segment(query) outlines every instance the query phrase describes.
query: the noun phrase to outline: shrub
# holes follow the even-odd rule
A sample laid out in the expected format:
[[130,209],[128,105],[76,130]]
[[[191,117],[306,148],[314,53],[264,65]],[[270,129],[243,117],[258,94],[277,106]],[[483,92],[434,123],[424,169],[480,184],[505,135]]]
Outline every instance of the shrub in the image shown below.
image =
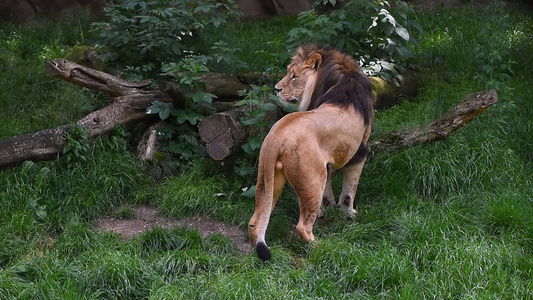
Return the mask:
[[[373,1],[361,0],[348,0],[341,8],[332,10],[321,15],[315,10],[311,10],[300,13],[298,17],[300,26],[289,31],[287,45],[288,49],[295,49],[299,44],[312,42],[317,44],[334,46],[344,52],[353,54],[360,64],[367,75],[379,75],[385,79],[400,78],[399,72],[403,71],[414,56],[409,48],[410,44],[419,44],[412,33],[422,33],[422,28],[416,21],[415,11],[403,1],[397,1],[394,10],[387,1],[377,0]],[[337,0],[321,0],[318,4],[336,4]]]
[[[137,76],[147,74],[154,76],[158,74],[162,65],[172,62],[177,62],[184,58],[199,54],[216,42],[219,27],[237,14],[233,0],[225,0],[221,1],[209,0],[190,1],[184,0],[153,1],[123,0],[116,3],[110,3],[105,9],[105,13],[109,21],[92,24],[93,28],[100,33],[99,43],[105,48],[105,59],[114,63],[126,72]],[[221,62],[222,58],[217,56],[216,61]]]

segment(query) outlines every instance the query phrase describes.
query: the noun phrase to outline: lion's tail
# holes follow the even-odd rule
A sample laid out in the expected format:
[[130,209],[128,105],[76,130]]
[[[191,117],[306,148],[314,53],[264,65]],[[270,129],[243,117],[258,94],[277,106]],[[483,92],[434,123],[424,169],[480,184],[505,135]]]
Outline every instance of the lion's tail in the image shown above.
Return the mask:
[[264,260],[269,260],[271,256],[270,250],[266,244],[265,239],[266,232],[268,225],[270,216],[273,209],[276,183],[276,169],[281,170],[283,166],[281,162],[277,160],[281,151],[275,147],[271,147],[268,144],[269,148],[277,149],[274,151],[262,151],[259,159],[258,178],[255,195],[256,203],[256,209],[253,218],[251,219],[256,221],[257,231],[256,250],[258,257]]

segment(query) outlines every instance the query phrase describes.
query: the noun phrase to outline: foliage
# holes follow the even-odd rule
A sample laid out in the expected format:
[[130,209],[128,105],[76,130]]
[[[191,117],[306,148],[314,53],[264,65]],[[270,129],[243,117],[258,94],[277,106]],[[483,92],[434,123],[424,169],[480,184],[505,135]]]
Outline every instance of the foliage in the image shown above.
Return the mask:
[[[116,66],[123,69],[132,79],[139,79],[148,77],[171,78],[177,82],[180,89],[187,92],[184,96],[183,107],[176,107],[171,103],[162,103],[155,100],[147,110],[147,114],[158,114],[161,120],[166,120],[167,125],[157,132],[163,140],[163,150],[178,155],[182,158],[189,159],[205,152],[193,127],[205,116],[214,112],[211,102],[216,96],[205,92],[202,86],[197,81],[202,73],[210,71],[208,65],[218,68],[239,67],[235,55],[239,49],[219,40],[221,27],[231,18],[238,16],[233,0],[221,1],[208,0],[204,1],[187,1],[183,0],[153,1],[126,0],[110,5],[105,9],[109,22],[95,23],[95,29],[100,32],[100,41],[107,51],[107,58]],[[203,51],[206,47],[210,51]]]
[[68,127],[66,137],[65,135],[66,146],[63,148],[62,153],[65,158],[67,166],[70,167],[79,162],[83,162],[87,160],[87,153],[89,149],[89,145],[88,136],[86,131],[84,127],[80,125],[73,125]]
[[[387,1],[379,0],[372,1],[360,0],[349,0],[341,7],[320,15],[316,10],[310,10],[298,14],[299,26],[289,31],[287,45],[288,49],[295,49],[299,44],[312,42],[323,45],[333,46],[347,53],[353,54],[367,75],[378,75],[388,80],[395,78],[401,78],[400,74],[414,57],[409,48],[411,44],[418,44],[415,35],[422,33],[422,28],[416,21],[415,11],[403,1],[397,1],[393,9]],[[336,4],[337,1],[325,0],[319,2]]]
[[243,90],[238,93],[244,99],[234,104],[238,107],[246,107],[245,114],[240,119],[241,124],[252,128],[248,130],[249,134],[246,142],[241,147],[247,155],[244,159],[237,160],[234,167],[236,175],[241,176],[236,179],[235,185],[241,187],[244,183],[245,187],[241,195],[248,197],[254,197],[255,185],[250,186],[250,178],[256,178],[257,170],[257,160],[259,156],[259,151],[268,131],[275,121],[265,118],[269,111],[275,110],[278,106],[274,103],[279,103],[278,97],[272,93],[271,88],[265,85],[261,86],[253,86],[250,91]]
[[[106,59],[116,64],[131,75],[149,77],[156,76],[163,65],[189,57],[201,54],[206,46],[212,44],[220,34],[220,27],[236,16],[235,3],[231,0],[218,1],[212,0],[191,1],[181,0],[155,1],[124,0],[108,4],[105,10],[108,21],[94,24],[94,30],[100,32],[99,42],[106,50]],[[224,57],[217,56],[216,61],[220,62]]]
[[[492,19],[492,21],[487,21],[484,27],[480,30],[476,41],[478,42],[474,49],[475,58],[482,62],[479,68],[480,72],[473,78],[489,89],[495,89],[507,96],[509,92],[512,92],[510,88],[506,83],[513,74],[513,67],[517,64],[512,55],[512,50],[513,38],[509,38],[509,32],[512,27],[508,15],[504,12],[505,4],[503,1],[493,1],[483,12],[483,16],[488,20]],[[498,18],[493,16],[499,16]]]
[[234,105],[240,107],[246,107],[245,115],[240,120],[244,126],[252,126],[257,130],[251,130],[247,142],[242,147],[245,152],[252,155],[258,156],[260,147],[264,138],[266,135],[268,130],[273,124],[275,120],[265,120],[265,117],[268,112],[276,109],[276,105],[271,101],[278,101],[277,97],[273,94],[268,86],[253,86],[250,91],[243,90],[239,92],[239,96],[245,98]]
[[163,128],[159,128],[158,133],[159,137],[166,141],[163,150],[179,155],[183,158],[190,159],[205,152],[199,140],[197,132],[193,129],[204,116],[212,114],[215,110],[211,104],[216,95],[211,94],[204,91],[204,86],[198,81],[201,73],[207,71],[203,57],[198,57],[194,58],[185,58],[178,63],[170,63],[162,67],[163,75],[175,78],[181,90],[192,91],[184,95],[183,103],[183,107],[176,108],[173,103],[163,103],[159,101],[154,101],[151,106],[146,109],[146,114],[158,114],[161,120],[167,120],[167,125]]

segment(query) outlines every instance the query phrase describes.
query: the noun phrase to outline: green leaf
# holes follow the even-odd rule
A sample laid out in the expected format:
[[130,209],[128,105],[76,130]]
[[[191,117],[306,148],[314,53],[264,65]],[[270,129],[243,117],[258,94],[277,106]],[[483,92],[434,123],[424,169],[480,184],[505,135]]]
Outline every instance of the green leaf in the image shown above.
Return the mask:
[[398,50],[397,51],[400,56],[401,56],[405,59],[409,59],[414,57],[413,53],[407,48],[405,47],[400,47],[396,49]]
[[395,31],[396,27],[393,26],[389,24],[388,26],[387,24],[384,30],[386,35],[389,36]]
[[254,154],[254,151],[253,151],[248,143],[246,143],[241,146],[241,147],[246,153],[250,154]]
[[245,106],[244,105],[248,104],[248,100],[242,100],[237,102],[233,105],[239,107],[241,106]]
[[178,55],[182,54],[181,53],[180,44],[177,42],[173,42],[170,47],[173,54]]
[[131,0],[127,2],[125,7],[127,10],[131,10],[134,9],[138,2],[139,1],[133,0]]
[[248,142],[250,146],[251,149],[254,150],[259,149],[261,147],[263,140],[261,137],[252,137]]
[[163,109],[159,112],[159,116],[161,120],[166,120],[170,115],[171,110],[169,108],[165,108]]
[[245,166],[235,167],[235,169],[236,173],[241,176],[248,176],[253,174],[257,171],[257,167],[253,165],[243,165]]
[[189,112],[182,110],[176,110],[172,112],[174,113],[175,112],[177,123],[182,124],[186,122],[188,122],[192,125],[196,125],[199,121],[203,119],[203,115],[193,112]]
[[395,28],[396,33],[403,39],[406,41],[409,41],[409,34],[408,30],[403,27],[399,26]]
[[268,111],[270,111],[276,109],[276,105],[275,105],[271,103],[266,103],[262,106],[263,110]]
[[146,110],[146,114],[156,114],[160,112],[161,111],[161,107],[155,104],[153,104],[153,105],[147,108]]
[[250,198],[254,198],[255,197],[256,185],[254,185],[244,190],[241,194],[241,196]]
[[217,98],[217,96],[213,94],[204,92],[199,92],[191,94],[187,95],[190,96],[194,103],[209,103],[209,105],[212,101],[212,99]]
[[300,28],[294,28],[292,29],[288,32],[288,36],[291,37],[295,37],[299,34],[302,29]]

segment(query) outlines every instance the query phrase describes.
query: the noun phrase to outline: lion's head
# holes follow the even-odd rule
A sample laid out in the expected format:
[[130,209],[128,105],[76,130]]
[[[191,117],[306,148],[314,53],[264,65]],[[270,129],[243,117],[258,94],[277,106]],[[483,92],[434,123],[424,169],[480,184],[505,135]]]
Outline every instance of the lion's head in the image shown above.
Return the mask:
[[278,96],[281,101],[291,103],[298,102],[300,111],[306,110],[315,87],[319,68],[322,62],[322,57],[315,46],[310,45],[308,46],[303,46],[298,48],[295,56],[293,56],[292,61],[287,68],[287,73],[275,86],[275,88],[278,92]]
[[[287,68],[287,75],[276,84],[275,88],[278,92],[278,96],[282,102],[292,103],[299,102],[299,111],[304,111],[316,108],[326,101],[340,102],[344,104],[353,104],[357,106],[355,102],[360,102],[365,103],[365,110],[369,111],[367,105],[369,99],[367,98],[370,85],[367,78],[360,70],[354,59],[349,55],[344,54],[332,48],[322,48],[312,44],[300,46],[297,50],[290,63]],[[358,95],[330,95],[324,98],[324,95],[330,91],[338,91],[343,89],[333,88],[333,86],[339,87],[342,85],[349,89],[363,91]],[[348,78],[351,82],[347,82]]]

